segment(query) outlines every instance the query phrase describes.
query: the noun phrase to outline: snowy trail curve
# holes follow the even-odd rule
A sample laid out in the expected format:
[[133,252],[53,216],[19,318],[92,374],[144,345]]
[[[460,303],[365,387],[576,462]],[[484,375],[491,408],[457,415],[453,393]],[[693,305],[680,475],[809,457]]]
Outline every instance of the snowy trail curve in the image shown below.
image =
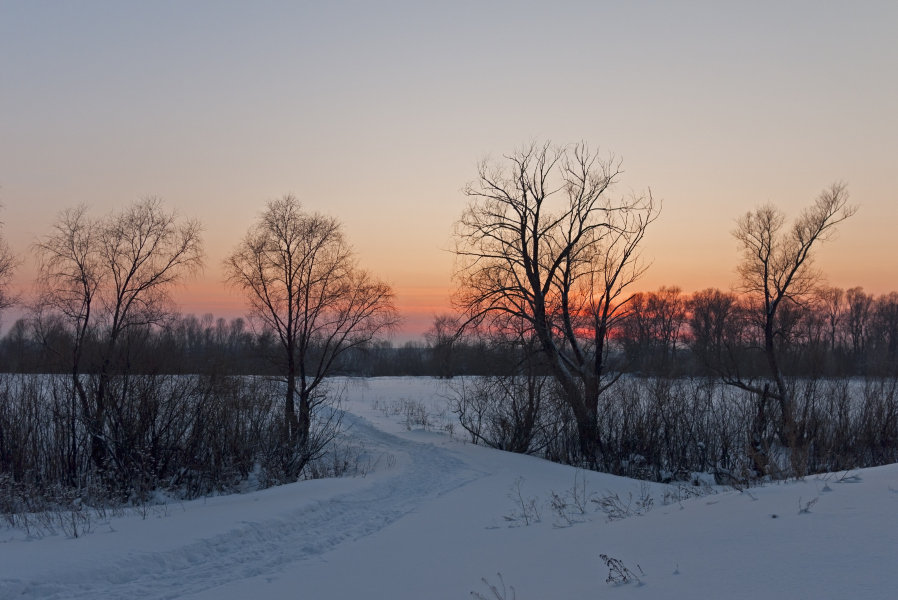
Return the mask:
[[315,558],[340,546],[376,532],[413,511],[427,501],[473,481],[486,474],[473,469],[451,451],[429,443],[410,441],[380,430],[364,419],[346,414],[352,425],[352,434],[375,452],[387,451],[399,455],[403,468],[396,474],[375,482],[359,490],[304,504],[300,508],[263,519],[242,522],[240,526],[204,539],[195,539],[181,547],[161,552],[133,552],[105,564],[70,564],[62,570],[51,571],[38,582],[4,577],[0,582],[0,598],[175,598],[238,580],[277,572],[286,565]]

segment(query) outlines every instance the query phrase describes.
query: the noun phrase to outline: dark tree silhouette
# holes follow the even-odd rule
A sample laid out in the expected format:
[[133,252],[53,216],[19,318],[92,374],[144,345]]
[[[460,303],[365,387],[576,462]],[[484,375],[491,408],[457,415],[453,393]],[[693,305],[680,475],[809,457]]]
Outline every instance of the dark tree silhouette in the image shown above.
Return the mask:
[[621,172],[615,159],[604,160],[584,143],[560,148],[547,143],[524,147],[500,162],[487,159],[479,165],[478,178],[464,189],[471,202],[456,225],[457,285],[453,301],[470,322],[486,322],[488,326],[501,327],[503,317],[523,321],[532,331],[567,404],[576,417],[582,458],[592,462],[600,451],[597,423],[599,396],[617,381],[618,374],[608,374],[606,344],[609,329],[626,299],[620,300],[623,290],[645,270],[637,250],[647,227],[658,213],[651,195],[619,200],[610,199],[610,191]]
[[773,385],[766,384],[761,387],[748,383],[740,377],[732,375],[724,378],[727,383],[759,395],[763,403],[768,397],[779,404],[782,418],[782,442],[790,446],[796,443],[794,402],[784,378],[780,358],[779,343],[786,333],[784,325],[787,321],[784,314],[791,306],[805,304],[820,291],[823,281],[821,273],[813,268],[813,250],[818,244],[830,241],[835,233],[837,225],[854,214],[857,209],[848,203],[848,192],[845,183],[835,183],[820,194],[813,205],[803,210],[790,227],[785,228],[786,220],[784,212],[770,204],[763,205],[737,219],[736,229],[732,233],[743,256],[737,268],[740,279],[740,288],[754,302],[756,323],[763,333],[761,346]]
[[[106,471],[108,458],[119,459],[112,450],[106,435],[106,422],[110,408],[109,387],[125,335],[131,329],[157,325],[174,313],[171,289],[202,266],[204,254],[199,221],[180,218],[176,211],[167,212],[158,198],[146,198],[101,218],[90,217],[86,206],[63,210],[53,225],[51,233],[37,241],[33,248],[39,259],[38,296],[34,308],[36,326],[43,342],[70,370],[74,392],[73,401],[77,398],[91,437],[91,460],[100,472]],[[97,351],[89,357],[84,351],[88,341],[92,341]],[[60,330],[66,332],[62,338],[53,334]],[[88,386],[85,376],[95,379]]]
[[301,455],[294,467],[301,467],[310,452],[320,450],[318,442],[310,449],[310,433],[314,412],[326,399],[322,385],[326,376],[332,373],[339,357],[351,349],[363,347],[378,335],[389,331],[399,322],[391,287],[360,267],[337,219],[323,214],[306,212],[292,194],[268,203],[242,240],[224,262],[227,281],[245,295],[251,314],[276,335],[280,349],[278,362],[286,381],[284,436]]

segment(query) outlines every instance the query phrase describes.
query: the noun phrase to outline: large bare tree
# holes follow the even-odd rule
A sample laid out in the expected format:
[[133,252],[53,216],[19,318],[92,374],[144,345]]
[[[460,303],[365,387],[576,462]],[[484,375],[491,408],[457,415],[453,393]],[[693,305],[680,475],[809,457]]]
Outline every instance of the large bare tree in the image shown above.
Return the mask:
[[607,343],[610,329],[626,308],[625,289],[645,271],[638,250],[648,225],[656,218],[658,209],[650,194],[621,199],[610,198],[611,188],[621,174],[619,161],[604,159],[584,143],[564,147],[533,143],[498,161],[486,159],[479,164],[477,179],[464,189],[471,201],[456,226],[457,286],[452,300],[470,321],[500,328],[505,317],[525,322],[534,334],[566,401],[576,418],[581,453],[586,461],[594,461],[601,450],[597,424],[599,398],[621,375],[609,372]]
[[728,383],[754,393],[764,401],[769,398],[779,404],[782,418],[781,438],[789,446],[796,444],[794,401],[785,380],[780,358],[779,345],[785,335],[781,315],[790,305],[803,306],[816,297],[823,288],[823,275],[813,266],[814,250],[819,244],[832,240],[837,225],[853,215],[858,208],[848,203],[848,192],[845,183],[837,182],[822,191],[812,206],[805,208],[787,228],[785,212],[770,204],[763,205],[737,219],[736,226],[732,233],[743,256],[737,268],[740,279],[739,287],[756,307],[757,325],[762,332],[760,349],[763,353],[771,382],[760,387],[737,376],[725,376],[724,380]]
[[[176,211],[166,211],[160,199],[148,197],[102,217],[91,217],[86,206],[67,209],[60,213],[50,233],[33,244],[39,263],[35,323],[47,345],[70,369],[74,391],[73,400],[77,398],[91,438],[91,460],[100,472],[106,471],[108,458],[118,459],[105,435],[109,403],[109,386],[124,334],[135,327],[157,325],[175,311],[171,293],[174,287],[202,267],[204,254],[199,220],[181,218]],[[65,330],[65,347],[59,346],[49,333],[54,327]],[[89,343],[93,346],[89,357],[86,352]],[[85,377],[93,378],[89,386]]]
[[323,214],[304,211],[296,196],[286,195],[269,202],[244,237],[223,263],[227,281],[245,295],[251,314],[275,334],[280,344],[281,353],[278,361],[286,380],[284,432],[291,444],[305,451],[315,410],[326,398],[319,392],[325,377],[333,372],[338,357],[349,349],[363,346],[380,334],[388,332],[399,322],[392,288],[360,267],[337,219]]

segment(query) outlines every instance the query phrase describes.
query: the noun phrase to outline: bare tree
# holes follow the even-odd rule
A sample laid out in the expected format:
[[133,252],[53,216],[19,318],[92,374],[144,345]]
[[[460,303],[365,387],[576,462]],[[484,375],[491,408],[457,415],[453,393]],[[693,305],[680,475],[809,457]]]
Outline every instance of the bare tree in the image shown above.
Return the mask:
[[455,375],[454,354],[456,344],[460,336],[460,330],[457,316],[447,313],[435,315],[431,326],[425,333],[425,339],[430,348],[432,359],[440,379],[450,379]]
[[291,194],[269,202],[242,240],[224,262],[226,281],[245,295],[251,314],[276,335],[280,345],[281,354],[278,361],[286,380],[284,436],[295,447],[306,453],[314,411],[327,399],[321,394],[323,379],[334,371],[336,359],[347,350],[364,346],[378,335],[390,331],[398,322],[392,287],[360,268],[338,220],[325,214],[305,212],[298,199]]
[[620,375],[607,373],[606,343],[609,329],[627,299],[621,299],[622,291],[644,271],[637,249],[647,227],[658,213],[651,195],[620,200],[609,199],[610,189],[620,174],[620,163],[611,158],[604,160],[584,143],[565,147],[534,143],[515,152],[503,162],[486,159],[479,164],[478,178],[464,189],[471,201],[456,226],[457,286],[453,300],[469,321],[499,326],[503,317],[523,320],[531,329],[568,405],[576,417],[581,455],[592,462],[601,448],[597,425],[599,397]]
[[846,184],[840,182],[833,184],[822,192],[811,207],[805,208],[790,227],[784,229],[786,218],[784,212],[770,204],[763,205],[737,219],[736,229],[732,232],[742,253],[742,258],[737,268],[740,279],[740,287],[758,307],[758,325],[763,333],[762,351],[773,383],[773,391],[768,383],[762,387],[747,383],[740,377],[724,377],[727,383],[757,394],[764,402],[768,398],[778,402],[782,417],[782,440],[788,445],[796,444],[794,404],[782,372],[778,343],[785,334],[780,317],[786,304],[804,305],[819,291],[823,279],[821,273],[813,267],[813,250],[817,244],[827,242],[833,238],[837,225],[854,214],[858,208],[849,204]]
[[700,362],[718,373],[724,365],[733,363],[734,342],[740,338],[737,320],[741,308],[735,294],[711,288],[693,293],[687,305],[691,349]]
[[[38,330],[46,333],[55,326],[62,327],[67,333],[67,349],[52,343],[48,335],[43,336],[48,348],[69,366],[74,390],[73,401],[77,397],[91,437],[91,456],[94,466],[101,472],[106,471],[108,458],[119,459],[111,449],[105,434],[109,400],[109,386],[124,334],[132,328],[159,324],[175,310],[170,291],[203,265],[203,255],[200,221],[180,218],[177,211],[166,211],[159,199],[148,197],[101,218],[90,218],[86,205],[62,211],[48,234],[35,243],[34,250],[39,259],[38,296],[34,309]],[[85,351],[90,340],[95,350],[88,361]],[[96,378],[92,385],[86,385],[85,376]]]
[[898,292],[892,292],[878,297],[873,305],[872,324],[871,328],[875,335],[875,341],[881,354],[878,359],[885,360],[885,365],[893,365],[890,370],[894,370],[896,363],[895,359],[898,355]]
[[641,359],[641,370],[670,375],[677,352],[677,344],[682,338],[681,330],[686,318],[686,302],[678,286],[669,287],[662,286],[658,291],[634,294],[630,302],[628,317],[623,321],[622,332],[623,342],[633,360]]
[[866,343],[869,336],[869,326],[874,297],[865,293],[862,287],[855,287],[847,290],[846,294],[847,312],[846,326],[847,334],[851,344],[851,349],[855,360],[859,360],[866,348]]
[[4,237],[0,234],[0,312],[12,306],[17,300],[16,296],[11,293],[10,289],[13,275],[16,268],[19,264],[20,260],[11,249]]
[[822,311],[828,326],[828,332],[830,351],[834,353],[837,342],[837,338],[845,312],[845,293],[843,289],[835,287],[824,287],[820,290],[819,295],[822,307]]

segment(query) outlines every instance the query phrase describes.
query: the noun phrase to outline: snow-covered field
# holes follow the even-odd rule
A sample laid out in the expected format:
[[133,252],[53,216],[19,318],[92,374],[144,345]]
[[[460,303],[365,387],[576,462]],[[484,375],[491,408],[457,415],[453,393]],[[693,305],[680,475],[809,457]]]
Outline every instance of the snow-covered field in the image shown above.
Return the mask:
[[[665,485],[650,486],[654,506],[644,514],[611,521],[591,502],[585,515],[569,510],[573,525],[567,525],[546,505],[551,491],[561,494],[573,488],[576,471],[572,468],[475,446],[440,432],[407,427],[406,418],[381,409],[400,399],[421,401],[434,410],[439,407],[438,382],[428,379],[379,379],[351,388],[346,406],[352,434],[366,446],[373,468],[365,477],[307,481],[253,493],[171,504],[148,512],[111,518],[76,540],[59,535],[30,540],[19,530],[0,529],[0,598],[134,598],[463,599],[473,591],[495,598],[480,579],[515,586],[518,600],[610,598],[898,598],[898,465],[866,470],[853,477],[838,476],[771,485],[742,493],[718,488],[714,494],[663,504]],[[586,474],[588,493],[640,497],[639,482],[597,473]],[[505,520],[518,511],[508,491],[520,477],[524,501],[534,496],[542,509],[541,521],[525,525]],[[641,582],[609,585],[601,554],[619,559]]]

